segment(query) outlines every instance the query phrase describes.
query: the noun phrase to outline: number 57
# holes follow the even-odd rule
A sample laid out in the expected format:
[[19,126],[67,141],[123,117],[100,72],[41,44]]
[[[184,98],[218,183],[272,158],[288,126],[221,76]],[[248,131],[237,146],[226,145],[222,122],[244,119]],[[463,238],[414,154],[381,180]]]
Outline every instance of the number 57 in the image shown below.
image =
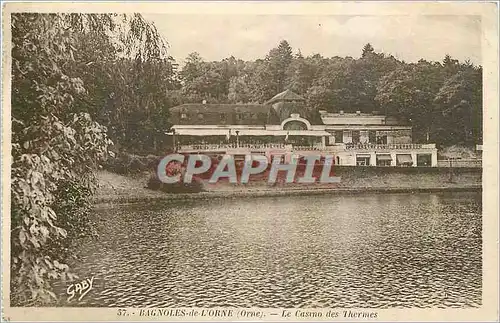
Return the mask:
[[118,309],[117,315],[120,316],[126,316],[127,314],[127,310],[125,309]]

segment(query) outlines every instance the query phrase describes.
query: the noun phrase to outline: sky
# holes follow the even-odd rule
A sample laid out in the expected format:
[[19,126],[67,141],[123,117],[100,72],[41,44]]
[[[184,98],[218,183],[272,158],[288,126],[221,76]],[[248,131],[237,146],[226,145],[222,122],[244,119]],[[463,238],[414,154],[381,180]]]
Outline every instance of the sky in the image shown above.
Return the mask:
[[399,16],[349,16],[275,15],[213,15],[175,14],[143,14],[144,17],[154,23],[161,35],[163,35],[170,45],[170,53],[180,65],[188,54],[196,51],[207,61],[219,60],[232,56],[246,60],[254,60],[258,58],[264,58],[271,48],[276,47],[283,38],[289,42],[295,53],[299,50],[305,56],[318,53],[325,57],[342,56],[360,57],[363,45],[371,43],[376,52],[384,52],[407,62],[415,62],[422,58],[433,61],[442,61],[446,53],[461,61],[468,59],[476,64],[481,64],[481,21],[479,16],[452,15],[448,16],[427,15]]

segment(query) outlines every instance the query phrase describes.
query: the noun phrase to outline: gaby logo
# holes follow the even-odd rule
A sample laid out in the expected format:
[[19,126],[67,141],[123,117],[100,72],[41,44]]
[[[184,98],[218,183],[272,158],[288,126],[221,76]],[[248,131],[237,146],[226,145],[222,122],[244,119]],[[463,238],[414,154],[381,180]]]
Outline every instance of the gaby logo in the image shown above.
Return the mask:
[[87,278],[82,281],[78,283],[69,285],[66,291],[68,295],[70,295],[71,296],[67,298],[68,302],[76,296],[79,296],[77,301],[79,301],[91,290],[93,286],[94,276],[90,277],[92,278]]
[[[268,170],[268,183],[273,184],[276,182],[279,171],[286,172],[286,178],[285,182],[290,183],[294,182],[301,183],[314,183],[318,181],[317,176],[313,176],[318,164],[321,168],[319,179],[319,183],[336,183],[340,182],[340,177],[331,176],[334,157],[330,156],[310,155],[300,157],[297,155],[292,155],[289,163],[283,162],[281,156],[275,156],[270,166],[267,156],[246,154],[241,171],[238,177],[237,167],[233,155],[224,155],[220,161],[213,165],[213,160],[208,156],[199,154],[186,156],[181,154],[172,154],[164,157],[158,165],[157,170],[158,178],[164,183],[171,184],[180,182],[191,183],[193,179],[193,175],[198,175],[211,172],[209,183],[216,183],[223,178],[227,178],[230,183],[238,183],[238,178],[240,183],[245,184],[249,182],[251,175],[255,175],[263,173]],[[302,176],[296,179],[297,170],[299,162],[303,171]]]

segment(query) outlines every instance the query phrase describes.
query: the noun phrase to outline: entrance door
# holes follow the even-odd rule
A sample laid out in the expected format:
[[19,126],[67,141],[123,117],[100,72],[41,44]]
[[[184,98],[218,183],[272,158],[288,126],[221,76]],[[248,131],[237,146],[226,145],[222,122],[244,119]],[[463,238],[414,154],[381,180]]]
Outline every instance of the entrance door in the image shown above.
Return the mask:
[[417,166],[428,167],[432,166],[431,165],[431,154],[417,154]]

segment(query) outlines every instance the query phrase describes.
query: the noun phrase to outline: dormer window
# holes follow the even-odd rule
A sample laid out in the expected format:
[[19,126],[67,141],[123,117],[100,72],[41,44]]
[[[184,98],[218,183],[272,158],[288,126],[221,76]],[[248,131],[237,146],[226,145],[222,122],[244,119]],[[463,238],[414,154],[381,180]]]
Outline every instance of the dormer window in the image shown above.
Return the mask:
[[352,133],[352,143],[360,143],[360,131],[358,130],[353,130]]
[[370,130],[369,133],[369,143],[376,143],[377,139],[376,135],[376,131]]

